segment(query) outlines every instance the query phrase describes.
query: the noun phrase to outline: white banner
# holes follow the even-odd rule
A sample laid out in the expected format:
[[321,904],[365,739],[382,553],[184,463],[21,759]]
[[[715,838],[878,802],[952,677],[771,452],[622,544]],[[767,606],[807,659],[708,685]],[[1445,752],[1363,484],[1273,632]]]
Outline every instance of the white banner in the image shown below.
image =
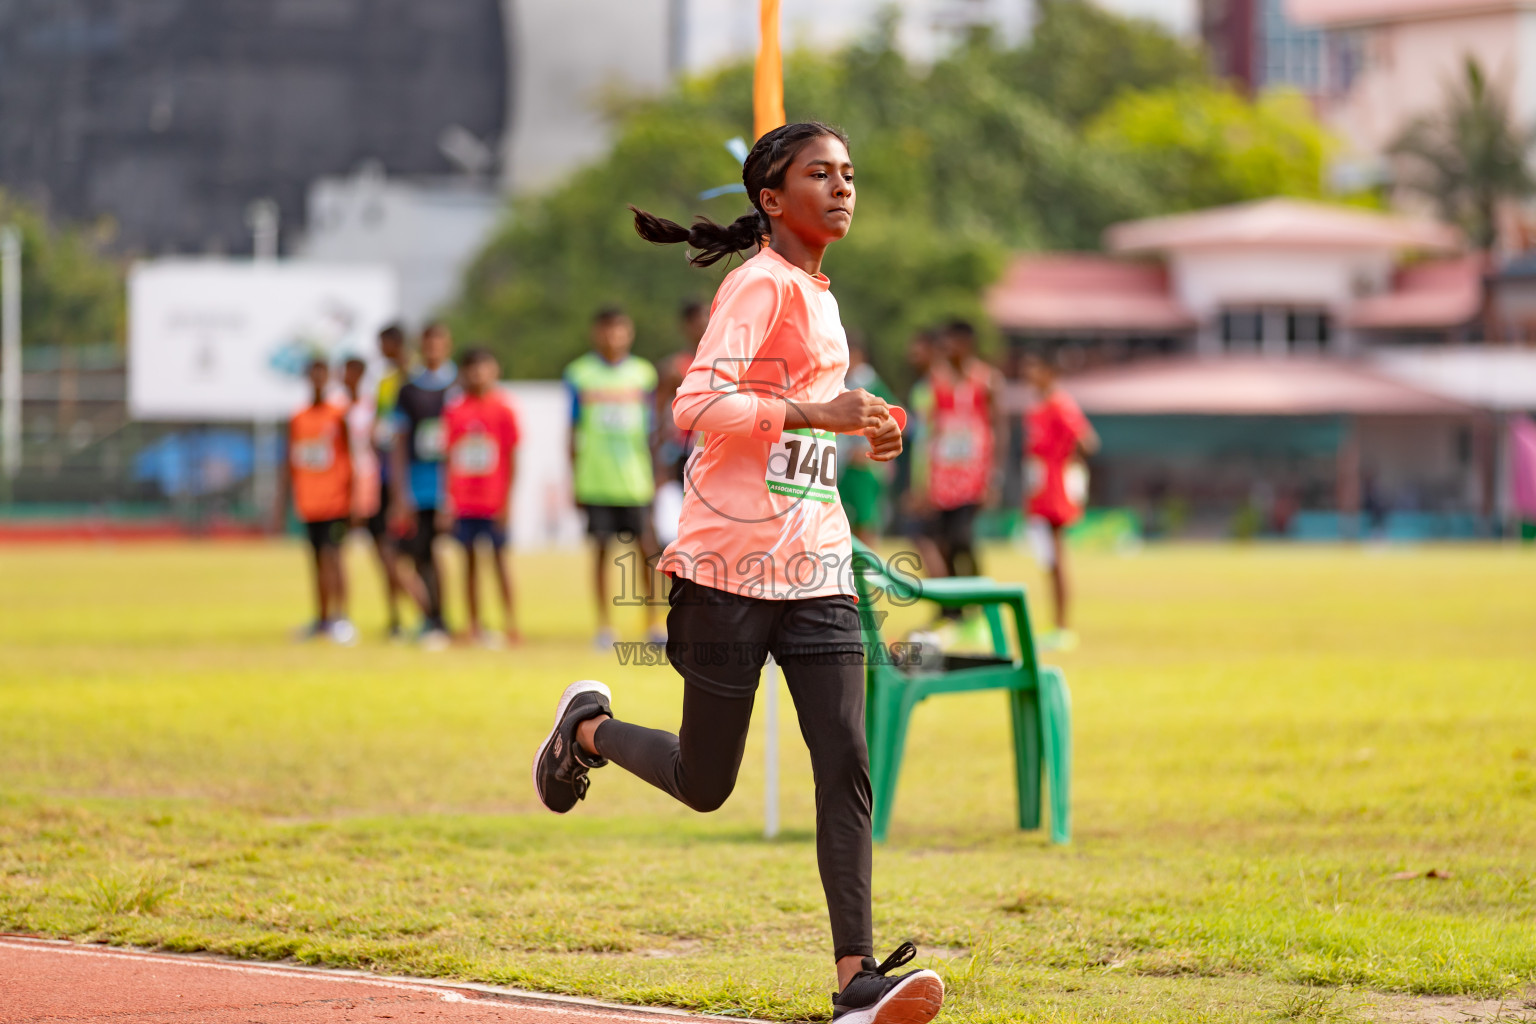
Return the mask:
[[129,277],[129,407],[133,418],[157,420],[251,421],[255,419],[286,420],[308,397],[303,372],[310,356],[318,351],[332,360],[354,354],[376,363],[376,333],[398,315],[397,283],[393,271],[384,266],[313,263],[169,259],[134,264]]
[[574,504],[571,467],[569,457],[570,397],[562,381],[516,381],[502,385],[517,415],[520,435],[511,519],[513,542],[520,548],[570,547],[582,543],[584,523]]

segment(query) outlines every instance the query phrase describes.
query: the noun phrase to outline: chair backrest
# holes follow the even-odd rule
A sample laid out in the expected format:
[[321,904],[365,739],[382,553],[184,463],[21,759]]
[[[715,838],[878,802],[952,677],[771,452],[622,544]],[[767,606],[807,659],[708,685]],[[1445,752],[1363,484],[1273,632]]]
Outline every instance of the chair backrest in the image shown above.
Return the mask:
[[[882,598],[900,604],[922,596],[922,585],[919,581],[902,579],[899,575],[893,575],[878,554],[854,538],[851,564],[853,580],[858,596],[858,611],[866,650],[874,650],[873,646],[881,643],[877,606]],[[1022,617],[1015,625],[1021,665],[1029,678],[1038,680],[1040,668],[1029,622],[1028,606],[1026,602],[1021,609]],[[870,671],[875,672],[876,665],[871,662]]]
[[876,614],[877,607],[883,599],[905,604],[913,602],[921,595],[921,584],[914,578],[906,580],[890,572],[878,554],[854,537],[852,541],[851,567],[854,585],[858,596],[858,610],[866,644],[880,643],[879,619]]
[[[874,614],[874,605],[877,598],[875,587],[884,587],[888,578],[880,558],[856,538],[852,538],[853,548],[850,565],[857,596],[858,611],[866,649],[872,649],[870,645],[881,643],[878,620]],[[872,576],[875,584],[871,585]]]

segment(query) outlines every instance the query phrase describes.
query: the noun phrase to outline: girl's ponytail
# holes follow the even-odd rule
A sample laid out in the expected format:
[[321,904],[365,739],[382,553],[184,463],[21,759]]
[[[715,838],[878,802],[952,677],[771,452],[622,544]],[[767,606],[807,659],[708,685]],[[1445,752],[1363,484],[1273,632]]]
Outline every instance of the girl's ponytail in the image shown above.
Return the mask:
[[707,267],[733,254],[758,247],[769,232],[760,213],[754,211],[744,215],[728,225],[721,225],[701,216],[696,219],[691,229],[672,221],[654,215],[631,205],[629,209],[634,213],[636,231],[642,238],[655,244],[687,243],[694,251],[688,258],[694,266]]
[[758,139],[743,164],[743,182],[754,209],[726,226],[700,216],[690,228],[631,206],[637,233],[646,240],[656,244],[687,243],[694,251],[688,259],[696,266],[707,267],[736,253],[756,248],[771,234],[769,220],[759,204],[762,188],[779,188],[783,186],[787,169],[801,148],[815,137],[832,136],[847,144],[847,137],[840,129],[818,122],[804,122],[778,127]]

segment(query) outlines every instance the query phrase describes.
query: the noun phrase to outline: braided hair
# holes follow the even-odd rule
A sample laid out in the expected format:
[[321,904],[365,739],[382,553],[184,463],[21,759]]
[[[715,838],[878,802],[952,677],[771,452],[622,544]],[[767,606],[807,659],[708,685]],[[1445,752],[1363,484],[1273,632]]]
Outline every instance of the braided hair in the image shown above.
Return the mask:
[[743,165],[743,182],[754,210],[723,226],[699,215],[690,228],[631,206],[637,234],[655,244],[687,243],[693,250],[688,259],[694,266],[707,267],[733,254],[760,246],[771,233],[770,220],[761,207],[761,193],[764,188],[779,188],[783,186],[788,168],[805,145],[814,139],[826,136],[837,138],[846,146],[849,140],[841,129],[819,122],[805,122],[785,125],[764,134],[751,149]]

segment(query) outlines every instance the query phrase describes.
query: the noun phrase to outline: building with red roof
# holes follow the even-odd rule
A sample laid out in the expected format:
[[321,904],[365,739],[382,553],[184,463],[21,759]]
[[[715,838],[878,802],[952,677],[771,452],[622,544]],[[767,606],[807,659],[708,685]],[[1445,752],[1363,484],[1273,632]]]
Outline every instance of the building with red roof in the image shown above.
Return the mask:
[[1436,222],[1326,204],[1278,198],[1113,225],[1106,233],[1107,254],[1020,254],[988,295],[988,311],[1009,338],[1065,350],[1071,365],[1093,365],[1147,353],[1356,354],[1374,345],[1392,343],[1395,332],[1419,340],[1457,341],[1477,333],[1482,305],[1483,268],[1478,259],[1462,254],[1459,232]]
[[1105,445],[1093,462],[1092,503],[1139,509],[1145,521],[1171,530],[1175,520],[1204,535],[1255,530],[1302,536],[1346,536],[1374,530],[1400,536],[1475,535],[1493,521],[1500,487],[1504,407],[1495,407],[1464,390],[1440,389],[1415,361],[1393,363],[1386,357],[1402,351],[1489,351],[1462,343],[1480,338],[1488,322],[1527,314],[1536,325],[1536,288],[1527,304],[1518,291],[1496,306],[1484,297],[1498,281],[1481,255],[1465,253],[1458,231],[1432,221],[1291,199],[1271,199],[1114,225],[1106,233],[1106,254],[1019,254],[987,297],[988,311],[1015,349],[1051,353],[1066,372],[1063,384],[1098,428]]

